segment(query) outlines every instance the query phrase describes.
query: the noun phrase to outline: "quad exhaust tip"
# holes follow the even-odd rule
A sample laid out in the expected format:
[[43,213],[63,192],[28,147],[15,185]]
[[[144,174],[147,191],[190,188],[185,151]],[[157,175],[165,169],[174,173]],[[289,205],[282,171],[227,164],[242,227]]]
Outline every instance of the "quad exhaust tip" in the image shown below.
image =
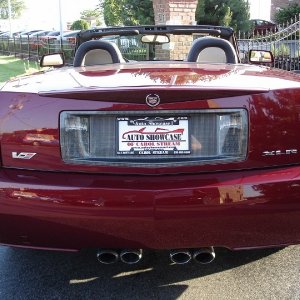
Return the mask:
[[105,250],[99,250],[97,253],[97,258],[100,263],[107,264],[112,264],[117,262],[119,258],[119,255],[117,251],[113,250],[107,250],[103,249]]
[[192,258],[192,256],[189,250],[185,249],[180,249],[176,250],[172,250],[170,253],[170,258],[173,263],[178,264],[185,264],[189,262]]
[[205,247],[207,248],[202,248],[194,250],[193,255],[193,259],[197,262],[201,264],[208,264],[212,262],[215,258],[215,252],[213,247]]
[[215,252],[213,247],[207,247],[203,248],[195,249],[191,250],[185,249],[179,249],[170,251],[170,258],[173,263],[178,264],[185,264],[190,262],[192,258],[197,262],[201,264],[208,264],[212,262],[215,258]]
[[142,258],[142,249],[135,249],[131,250],[131,249],[122,250],[120,253],[116,250],[104,249],[102,249],[97,251],[97,258],[100,263],[105,264],[111,264],[115,263],[119,261],[119,259],[123,262],[127,264],[135,264],[139,262]]
[[142,258],[142,249],[135,249],[133,250],[125,250],[121,251],[120,256],[120,260],[125,263],[128,264],[135,264],[139,262]]
[[[192,252],[188,249],[178,249],[170,251],[170,257],[171,261],[175,264],[185,264],[189,263],[193,259],[197,262],[201,264],[208,264],[212,262],[215,258],[215,252],[213,247],[204,247],[206,248],[193,249]],[[118,250],[102,249],[97,251],[97,258],[100,263],[107,264],[111,264],[115,263],[120,259],[123,263],[130,264],[135,264],[139,262],[142,258],[143,254],[143,249],[129,249],[121,250],[119,254]]]

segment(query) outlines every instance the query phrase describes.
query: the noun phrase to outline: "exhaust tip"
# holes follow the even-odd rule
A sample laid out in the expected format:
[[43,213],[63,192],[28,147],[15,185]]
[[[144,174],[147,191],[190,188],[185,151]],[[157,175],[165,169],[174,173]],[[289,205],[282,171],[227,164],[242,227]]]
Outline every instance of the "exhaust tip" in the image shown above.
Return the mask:
[[184,250],[174,250],[170,252],[170,258],[173,263],[178,264],[184,264],[189,263],[192,257],[190,251],[186,250],[182,249]]
[[116,251],[112,250],[99,250],[97,253],[97,258],[100,263],[107,264],[112,264],[117,262],[119,257],[118,253]]
[[142,258],[142,249],[138,249],[134,250],[124,250],[120,253],[120,257],[121,261],[127,264],[135,264],[139,262]]
[[194,251],[193,255],[193,259],[197,262],[203,264],[208,264],[212,262],[215,258],[215,252],[213,247],[209,247],[205,248],[201,248]]

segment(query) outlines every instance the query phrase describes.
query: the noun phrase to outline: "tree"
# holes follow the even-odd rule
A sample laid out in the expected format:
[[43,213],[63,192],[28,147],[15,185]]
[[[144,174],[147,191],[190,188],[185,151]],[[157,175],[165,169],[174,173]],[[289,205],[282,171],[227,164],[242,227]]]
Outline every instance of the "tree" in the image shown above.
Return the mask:
[[291,22],[292,19],[295,19],[295,17],[298,19],[300,12],[300,5],[297,3],[291,3],[293,4],[289,4],[288,6],[277,11],[274,18],[275,18],[276,23],[281,24],[288,23],[286,22]]
[[83,20],[77,20],[73,22],[70,28],[72,30],[85,30],[89,28],[89,25],[87,21]]
[[122,17],[122,7],[124,4],[124,0],[103,0],[101,4],[103,9],[103,13],[105,24],[109,26],[114,26],[121,25],[123,22]]
[[101,13],[99,9],[97,8],[95,9],[89,9],[85,10],[80,13],[81,15],[80,19],[84,20],[88,22],[94,21],[93,23],[97,24],[95,25],[97,26],[101,25],[101,23],[100,19]]
[[153,2],[150,0],[126,0],[125,3],[124,7],[125,9],[123,14],[124,20],[124,25],[150,25],[154,24],[154,17]]
[[106,25],[110,26],[121,25],[137,25],[141,24],[145,25],[150,24],[154,24],[154,17],[153,4],[151,0],[105,0],[100,2],[101,7],[102,5],[104,18]]
[[[12,18],[18,18],[26,7],[25,6],[24,2],[21,0],[11,0],[11,12]],[[0,19],[8,19],[9,17],[8,0],[0,0]]]
[[249,17],[250,19],[250,9],[249,4],[247,0],[199,0],[196,12],[196,19],[198,24],[208,24],[226,26],[230,26],[237,30],[245,31],[249,30],[250,26]]

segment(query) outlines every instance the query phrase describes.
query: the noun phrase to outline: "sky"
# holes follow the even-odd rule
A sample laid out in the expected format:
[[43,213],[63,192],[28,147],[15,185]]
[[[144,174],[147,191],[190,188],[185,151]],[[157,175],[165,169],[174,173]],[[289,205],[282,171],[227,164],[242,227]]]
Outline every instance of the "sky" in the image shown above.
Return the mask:
[[[59,30],[59,0],[24,0],[27,9],[26,9],[22,15],[21,20],[18,21],[18,26],[29,30],[34,28],[49,29],[55,29]],[[80,18],[80,12],[87,9],[94,9],[99,2],[99,0],[85,0],[81,1],[71,0],[60,0],[62,7],[62,15],[63,23],[72,22]],[[22,28],[16,28],[19,29],[24,29]]]
[[[59,30],[59,0],[24,0],[27,8],[23,14],[21,20],[13,20],[13,31],[27,29],[55,29]],[[94,9],[99,2],[99,0],[85,0],[81,1],[69,0],[60,0],[62,7],[62,16],[63,24],[77,20],[80,16],[80,12],[87,9]],[[270,19],[270,6],[271,0],[249,0],[251,7],[250,13],[251,15],[251,19],[258,18],[268,20]]]
[[271,0],[250,0],[249,2],[251,6],[250,9],[250,18],[253,19],[257,19],[270,20],[270,14]]

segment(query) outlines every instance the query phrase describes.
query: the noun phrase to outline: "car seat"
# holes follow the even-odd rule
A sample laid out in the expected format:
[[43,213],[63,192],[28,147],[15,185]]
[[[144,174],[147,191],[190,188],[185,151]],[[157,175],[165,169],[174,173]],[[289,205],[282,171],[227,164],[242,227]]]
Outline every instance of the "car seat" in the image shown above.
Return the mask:
[[108,64],[125,62],[119,49],[116,44],[108,41],[94,40],[90,40],[92,41],[87,41],[81,44],[78,48],[75,54],[73,66],[75,67],[86,66],[101,65]]
[[190,62],[213,63],[234,63],[232,64],[238,63],[238,60],[235,49],[229,41],[220,38],[212,37],[202,37],[194,41],[190,50],[187,57],[187,61]]

